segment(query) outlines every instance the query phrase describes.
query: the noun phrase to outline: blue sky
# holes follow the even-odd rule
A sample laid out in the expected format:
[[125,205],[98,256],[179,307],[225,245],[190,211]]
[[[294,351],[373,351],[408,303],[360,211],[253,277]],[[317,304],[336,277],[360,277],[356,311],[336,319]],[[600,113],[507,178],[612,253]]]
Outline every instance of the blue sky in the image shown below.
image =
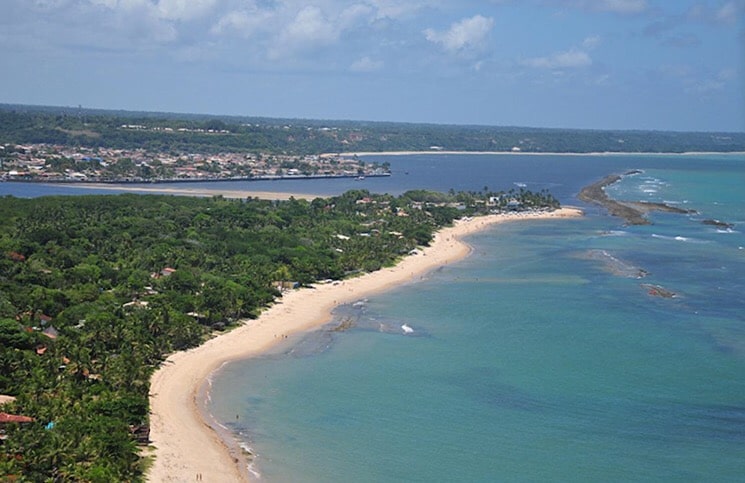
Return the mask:
[[322,119],[338,119],[575,128],[745,131],[745,0],[307,0],[3,0],[0,9],[0,102],[120,109]]

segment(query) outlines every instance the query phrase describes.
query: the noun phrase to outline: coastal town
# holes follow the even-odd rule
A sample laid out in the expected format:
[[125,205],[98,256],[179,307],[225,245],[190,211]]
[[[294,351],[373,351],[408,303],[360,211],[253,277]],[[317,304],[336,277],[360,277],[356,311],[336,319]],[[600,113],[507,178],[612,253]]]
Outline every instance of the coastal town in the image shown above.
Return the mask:
[[333,155],[294,155],[236,152],[225,152],[213,154],[176,152],[161,152],[143,149],[124,149],[97,147],[68,146],[47,144],[0,144],[0,181],[120,183],[246,180],[298,178],[330,178],[335,177],[358,178],[382,176],[390,176],[389,163],[367,163],[358,158]]

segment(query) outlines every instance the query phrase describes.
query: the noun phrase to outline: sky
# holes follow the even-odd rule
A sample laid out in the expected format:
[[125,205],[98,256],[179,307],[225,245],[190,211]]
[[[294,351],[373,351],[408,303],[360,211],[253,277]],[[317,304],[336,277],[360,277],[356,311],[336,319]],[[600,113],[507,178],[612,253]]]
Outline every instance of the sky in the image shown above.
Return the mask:
[[745,131],[745,0],[155,0],[1,0],[0,11],[0,103],[289,118],[600,129],[629,129],[691,131]]

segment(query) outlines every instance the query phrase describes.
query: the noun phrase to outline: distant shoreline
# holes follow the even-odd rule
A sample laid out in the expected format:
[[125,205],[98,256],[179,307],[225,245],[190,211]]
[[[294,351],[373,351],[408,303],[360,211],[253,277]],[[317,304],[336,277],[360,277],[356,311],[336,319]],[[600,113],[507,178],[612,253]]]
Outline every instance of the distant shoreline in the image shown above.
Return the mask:
[[334,153],[325,153],[320,156],[394,156],[411,155],[436,154],[448,154],[491,155],[542,156],[546,155],[557,156],[630,156],[636,155],[647,156],[679,156],[702,155],[745,155],[745,151],[712,151],[700,152],[696,151],[682,152],[619,152],[615,151],[595,152],[541,152],[519,151],[460,151],[438,150],[429,150],[425,151],[384,151],[378,152],[362,151],[358,151]]
[[196,183],[229,182],[274,181],[331,179],[358,179],[384,177],[391,177],[390,171],[383,173],[372,173],[361,175],[340,174],[336,175],[309,175],[275,176],[220,177],[190,178],[136,179],[123,179],[119,180],[111,179],[46,179],[16,177],[0,178],[0,181],[11,182],[82,186],[91,184],[100,185],[163,184],[187,184]]
[[279,192],[244,190],[225,190],[210,188],[180,188],[149,186],[139,186],[108,184],[89,183],[44,183],[53,186],[60,186],[80,188],[85,189],[95,189],[148,194],[158,194],[203,197],[221,196],[234,199],[257,198],[267,200],[289,200],[290,198],[312,200],[316,198],[328,197],[329,195],[289,192]]

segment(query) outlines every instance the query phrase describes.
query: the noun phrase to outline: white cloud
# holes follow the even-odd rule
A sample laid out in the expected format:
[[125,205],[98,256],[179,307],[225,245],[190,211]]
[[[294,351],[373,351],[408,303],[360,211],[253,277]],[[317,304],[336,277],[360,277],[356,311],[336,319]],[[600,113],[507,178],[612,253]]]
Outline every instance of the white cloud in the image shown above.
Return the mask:
[[78,2],[80,8],[76,15],[75,21],[84,24],[94,21],[103,29],[110,33],[107,42],[111,43],[120,42],[123,46],[125,42],[145,43],[153,41],[161,43],[170,43],[178,38],[178,31],[170,19],[165,18],[158,5],[147,0],[85,0]]
[[426,6],[426,2],[411,0],[406,1],[394,0],[369,0],[368,3],[372,5],[375,11],[375,19],[379,20],[384,19],[388,19],[397,20],[414,14]]
[[251,37],[260,31],[266,29],[272,24],[273,16],[270,12],[254,9],[250,10],[231,11],[225,14],[210,28],[210,33],[216,35],[231,34],[235,33],[239,36],[247,38]]
[[202,17],[210,12],[217,2],[217,0],[160,0],[157,5],[157,10],[160,17],[165,19],[187,21]]
[[695,81],[691,81],[686,88],[686,92],[691,92],[699,94],[705,94],[722,90],[726,85],[725,81],[718,77],[711,77]]
[[476,15],[473,17],[464,19],[458,22],[452,24],[448,30],[439,32],[429,28],[424,31],[425,38],[429,41],[440,45],[445,50],[451,53],[461,52],[467,50],[480,49],[484,47],[488,36],[494,24],[494,19]]
[[67,7],[70,2],[69,0],[37,0],[30,2],[33,8],[39,11],[50,11],[56,9]]
[[269,57],[275,59],[292,55],[299,51],[304,51],[332,44],[339,38],[339,30],[335,28],[318,6],[307,6],[300,10],[293,19],[281,32],[269,51]]
[[716,72],[702,72],[701,69],[697,69],[690,65],[682,64],[665,64],[656,69],[655,74],[665,78],[675,80],[677,84],[682,86],[687,93],[706,94],[725,89],[731,82],[737,78],[737,73],[735,69],[731,68],[724,68]]
[[339,16],[338,22],[339,26],[342,30],[352,27],[361,21],[371,18],[374,12],[373,8],[368,5],[360,4],[354,4],[344,9]]
[[716,8],[710,7],[700,3],[693,4],[686,14],[690,20],[699,21],[712,24],[727,24],[732,25],[742,18],[745,13],[745,1],[729,1]]
[[718,21],[724,23],[734,23],[740,18],[742,8],[742,4],[737,5],[734,1],[730,1],[723,5],[715,11],[714,18]]
[[552,55],[544,57],[538,57],[522,60],[522,64],[530,67],[544,69],[565,69],[586,67],[592,64],[592,60],[586,52],[575,49],[571,49],[567,51],[555,53]]
[[357,72],[371,72],[381,70],[384,64],[383,61],[374,60],[367,56],[365,56],[352,63],[350,70]]
[[646,0],[569,0],[567,5],[574,7],[595,11],[607,12],[623,14],[636,14],[647,10],[648,5]]
[[594,35],[585,38],[582,43],[582,46],[586,49],[592,49],[599,45],[601,41],[600,37],[596,35]]

